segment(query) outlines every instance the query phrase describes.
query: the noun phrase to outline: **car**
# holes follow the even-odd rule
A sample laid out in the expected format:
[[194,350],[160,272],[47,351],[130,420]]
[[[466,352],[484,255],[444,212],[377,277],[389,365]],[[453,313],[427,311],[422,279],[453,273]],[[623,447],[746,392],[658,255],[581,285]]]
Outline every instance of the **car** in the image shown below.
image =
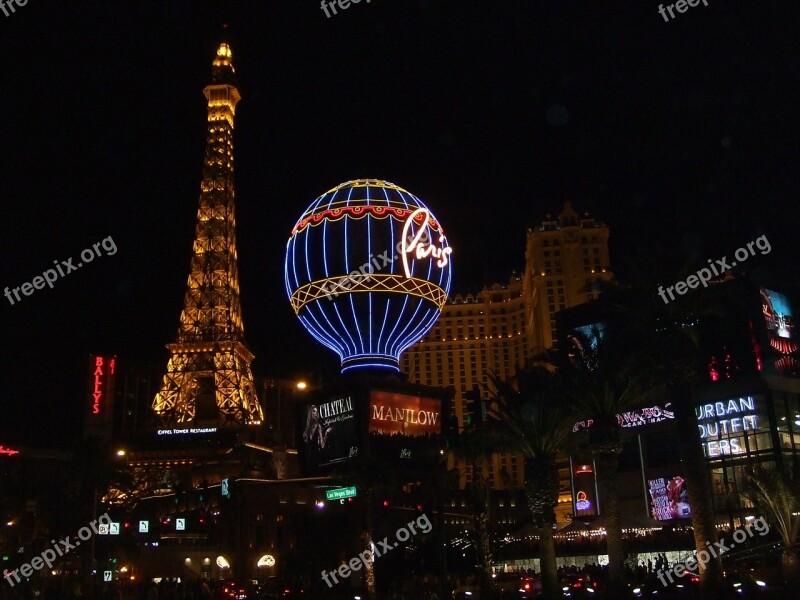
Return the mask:
[[247,600],[248,596],[247,587],[245,584],[231,580],[220,582],[218,585],[215,592],[215,598],[218,600]]
[[775,591],[768,583],[746,571],[729,573],[726,579],[726,587],[734,594],[739,597],[749,598],[769,595]]
[[504,599],[519,599],[524,600],[537,597],[541,590],[541,583],[538,577],[508,573],[510,574],[499,574],[493,578],[494,588],[502,593],[501,597]]
[[592,580],[587,576],[581,573],[573,573],[562,577],[561,582],[563,598],[574,598],[583,599],[595,597],[599,593],[598,582]]

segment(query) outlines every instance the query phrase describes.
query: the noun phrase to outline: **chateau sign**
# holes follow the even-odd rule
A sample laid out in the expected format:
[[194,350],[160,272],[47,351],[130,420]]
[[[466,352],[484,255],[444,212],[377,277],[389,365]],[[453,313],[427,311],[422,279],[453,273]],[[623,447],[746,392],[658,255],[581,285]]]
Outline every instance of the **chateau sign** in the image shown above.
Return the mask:
[[338,399],[319,405],[318,409],[319,413],[319,418],[325,419],[337,416],[343,413],[348,413],[353,411],[353,402],[352,397],[347,397]]

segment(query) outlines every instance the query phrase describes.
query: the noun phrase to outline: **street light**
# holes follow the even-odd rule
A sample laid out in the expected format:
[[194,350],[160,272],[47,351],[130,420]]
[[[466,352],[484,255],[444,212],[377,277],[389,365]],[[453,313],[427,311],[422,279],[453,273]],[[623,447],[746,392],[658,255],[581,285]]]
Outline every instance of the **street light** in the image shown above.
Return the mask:
[[119,449],[116,451],[116,455],[120,457],[122,457],[126,455],[126,451],[123,449]]
[[305,381],[301,380],[296,383],[296,386],[298,390],[304,390],[307,388],[307,384]]

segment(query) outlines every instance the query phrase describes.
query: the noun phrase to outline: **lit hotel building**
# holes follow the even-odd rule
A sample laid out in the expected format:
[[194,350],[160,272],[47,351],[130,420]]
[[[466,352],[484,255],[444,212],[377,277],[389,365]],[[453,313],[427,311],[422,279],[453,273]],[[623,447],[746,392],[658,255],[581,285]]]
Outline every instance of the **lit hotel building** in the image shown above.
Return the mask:
[[[448,300],[437,323],[423,339],[403,354],[400,367],[414,383],[455,388],[455,412],[461,427],[465,422],[464,394],[478,385],[485,400],[489,397],[489,376],[493,373],[502,379],[508,379],[531,358],[554,345],[557,339],[555,315],[558,311],[597,298],[596,281],[612,279],[608,249],[609,229],[587,213],[580,216],[567,201],[558,217],[548,214],[542,222],[527,231],[524,276],[513,275],[507,285],[494,284],[474,294],[456,295]],[[522,487],[524,475],[523,459],[496,453],[484,473],[491,487],[496,490]],[[472,479],[471,466],[464,464],[460,470],[462,487]],[[563,476],[568,481],[568,471]]]
[[523,280],[523,288],[526,301],[526,327],[536,352],[556,346],[558,339],[555,316],[556,312],[599,298],[598,282],[611,280],[613,276],[611,271],[608,245],[609,229],[605,224],[599,222],[587,212],[580,216],[573,208],[570,202],[566,202],[562,211],[555,219],[549,213],[539,226],[528,230],[525,257],[525,274]]

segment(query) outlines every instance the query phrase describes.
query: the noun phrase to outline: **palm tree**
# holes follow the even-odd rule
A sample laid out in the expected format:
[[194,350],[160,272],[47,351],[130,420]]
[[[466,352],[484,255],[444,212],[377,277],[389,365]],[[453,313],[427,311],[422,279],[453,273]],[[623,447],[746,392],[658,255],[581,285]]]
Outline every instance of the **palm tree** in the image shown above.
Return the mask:
[[[657,283],[643,276],[635,286],[614,286],[606,295],[613,317],[619,328],[613,334],[625,351],[639,353],[646,368],[651,370],[654,382],[665,388],[675,413],[675,424],[679,452],[692,508],[692,525],[697,553],[705,551],[709,544],[717,541],[712,487],[695,415],[693,390],[703,383],[699,369],[699,352],[700,340],[697,326],[700,320],[725,319],[731,313],[731,303],[744,295],[731,292],[730,285],[713,286],[686,296],[678,301],[665,304],[656,295]],[[714,598],[724,594],[722,560],[713,557],[700,572],[701,588],[705,597]],[[672,273],[664,278],[669,281],[682,280]]]
[[751,498],[760,508],[766,512],[771,522],[776,526],[784,544],[784,548],[782,552],[782,568],[784,580],[790,585],[797,585],[800,581],[800,564],[795,547],[800,533],[800,482],[796,476],[787,476],[773,469],[764,470],[750,476],[751,489],[749,494]]
[[558,394],[558,379],[540,360],[519,371],[511,380],[506,381],[494,376],[490,378],[496,393],[488,408],[486,421],[470,434],[471,443],[475,442],[488,453],[495,452],[507,453],[524,458],[525,488],[526,498],[533,522],[540,529],[540,555],[543,589],[547,598],[556,598],[559,591],[553,530],[555,523],[554,508],[558,502],[559,482],[556,460],[558,454],[564,451],[570,436],[571,416]]
[[482,476],[486,459],[494,453],[494,448],[492,439],[486,435],[486,430],[480,425],[476,423],[467,427],[461,436],[460,442],[455,451],[456,456],[470,463],[472,471],[472,476],[468,489],[472,507],[473,521],[476,537],[476,553],[480,568],[479,579],[481,598],[490,598],[492,593],[492,576],[491,569],[492,561],[490,521],[490,500],[489,489],[486,479]]
[[[367,551],[371,555],[375,547],[374,540],[374,502],[381,492],[385,491],[396,490],[400,485],[396,470],[387,467],[385,462],[370,454],[361,455],[353,465],[342,466],[331,473],[331,477],[335,480],[340,480],[350,485],[355,485],[359,490],[359,495],[363,494],[363,504],[365,508],[360,521],[358,533],[360,548],[359,554]],[[367,598],[374,599],[377,593],[373,560],[364,561],[363,574],[364,587]]]
[[620,518],[618,483],[619,457],[622,452],[621,428],[616,414],[641,406],[646,398],[656,395],[657,389],[645,357],[640,354],[629,352],[613,342],[614,338],[600,337],[599,332],[595,330],[594,341],[585,340],[584,348],[590,348],[583,362],[564,362],[559,370],[559,374],[567,384],[569,401],[584,418],[589,417],[593,422],[587,433],[583,434],[595,461],[597,482],[601,492],[603,517],[605,522],[607,550],[609,557],[609,588],[612,595],[626,593],[625,557]]

